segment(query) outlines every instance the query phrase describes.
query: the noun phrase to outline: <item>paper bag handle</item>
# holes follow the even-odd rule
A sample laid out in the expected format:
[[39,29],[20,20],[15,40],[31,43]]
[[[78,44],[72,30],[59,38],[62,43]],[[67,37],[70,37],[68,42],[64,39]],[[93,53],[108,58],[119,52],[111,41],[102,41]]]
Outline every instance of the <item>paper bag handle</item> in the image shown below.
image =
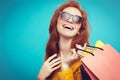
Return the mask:
[[[105,49],[98,47],[87,45],[85,46],[89,47],[99,49],[103,51]],[[84,50],[83,50],[79,48],[78,49],[78,50],[82,50],[81,51],[89,53],[93,56],[95,55],[91,52]]]

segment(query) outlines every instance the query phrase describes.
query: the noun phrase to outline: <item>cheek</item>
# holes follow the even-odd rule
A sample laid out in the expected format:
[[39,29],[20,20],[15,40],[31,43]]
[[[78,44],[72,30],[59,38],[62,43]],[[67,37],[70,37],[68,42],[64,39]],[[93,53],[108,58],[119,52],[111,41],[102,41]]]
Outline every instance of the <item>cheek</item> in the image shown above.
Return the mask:
[[77,31],[79,31],[81,27],[81,24],[77,25],[76,26]]
[[58,33],[61,29],[62,23],[60,19],[57,20],[57,25],[56,25]]
[[57,30],[59,28],[60,24],[60,19],[58,17],[57,22],[57,26],[56,24]]
[[57,21],[61,21],[61,19],[62,18],[58,17]]
[[57,27],[57,31],[59,31],[59,22],[57,22],[56,29]]
[[57,28],[63,27],[62,26],[64,23],[64,21],[59,18],[57,20]]

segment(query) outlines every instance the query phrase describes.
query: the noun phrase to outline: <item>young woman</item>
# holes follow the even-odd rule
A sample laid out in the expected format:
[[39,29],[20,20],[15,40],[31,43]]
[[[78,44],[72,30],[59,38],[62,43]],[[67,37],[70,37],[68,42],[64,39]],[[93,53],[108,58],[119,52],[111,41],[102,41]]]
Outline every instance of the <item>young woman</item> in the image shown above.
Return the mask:
[[38,80],[82,80],[81,75],[80,67],[81,63],[80,60],[80,56],[78,56],[77,49],[76,49],[77,44],[84,46],[84,43],[89,43],[88,40],[89,35],[88,26],[87,16],[86,12],[82,9],[81,8],[78,2],[74,1],[68,1],[60,6],[55,12],[52,18],[49,29],[50,37],[47,44],[46,49],[45,61],[38,75]]

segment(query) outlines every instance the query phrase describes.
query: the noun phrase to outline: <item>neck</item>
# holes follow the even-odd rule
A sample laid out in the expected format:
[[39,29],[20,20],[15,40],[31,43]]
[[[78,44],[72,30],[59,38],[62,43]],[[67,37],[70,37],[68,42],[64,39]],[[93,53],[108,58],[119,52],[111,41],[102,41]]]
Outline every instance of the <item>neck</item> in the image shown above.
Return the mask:
[[59,45],[60,47],[60,51],[69,51],[71,48],[71,43],[73,38],[68,38],[60,37]]

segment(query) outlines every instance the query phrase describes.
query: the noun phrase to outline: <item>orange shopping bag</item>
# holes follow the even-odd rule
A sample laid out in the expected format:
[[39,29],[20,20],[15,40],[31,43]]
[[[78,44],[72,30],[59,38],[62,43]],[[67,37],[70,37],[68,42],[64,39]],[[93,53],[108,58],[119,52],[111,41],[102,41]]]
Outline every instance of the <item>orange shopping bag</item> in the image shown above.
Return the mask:
[[104,50],[100,50],[98,49],[92,53],[95,55],[93,55],[89,54],[83,58],[81,60],[86,71],[92,80],[120,80],[120,54],[113,48],[108,44],[106,45],[105,45],[101,48]]

